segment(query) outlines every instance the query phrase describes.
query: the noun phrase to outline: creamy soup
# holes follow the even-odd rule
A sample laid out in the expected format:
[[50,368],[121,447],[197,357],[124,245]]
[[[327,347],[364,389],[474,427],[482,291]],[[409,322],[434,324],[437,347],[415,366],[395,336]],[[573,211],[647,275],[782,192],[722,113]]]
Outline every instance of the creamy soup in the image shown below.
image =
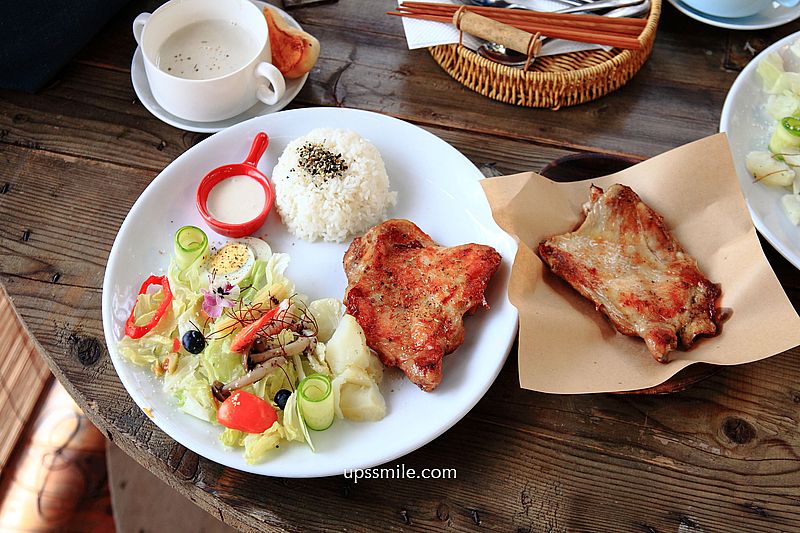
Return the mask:
[[257,43],[255,38],[234,22],[222,20],[204,20],[183,27],[168,37],[158,50],[156,64],[160,70],[179,77],[189,79],[207,79],[216,78],[234,72],[252,60],[257,51]]
[[223,223],[238,224],[248,222],[256,218],[264,208],[266,200],[266,194],[261,184],[255,180],[245,175],[240,175],[224,179],[213,187],[208,196],[206,204],[209,214],[215,219]]

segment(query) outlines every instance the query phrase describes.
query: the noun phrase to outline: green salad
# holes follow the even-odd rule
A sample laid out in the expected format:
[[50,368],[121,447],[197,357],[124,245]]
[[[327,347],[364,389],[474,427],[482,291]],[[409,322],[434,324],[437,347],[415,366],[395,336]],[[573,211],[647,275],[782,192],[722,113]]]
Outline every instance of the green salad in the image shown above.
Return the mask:
[[[762,81],[762,90],[767,96],[764,108],[774,121],[767,150],[756,150],[747,154],[745,163],[748,170],[759,183],[783,190],[781,204],[785,214],[793,224],[800,225],[800,72],[791,68],[780,53],[773,52],[761,58],[757,66],[757,71]],[[789,49],[788,60],[796,63],[800,58],[800,41],[796,41]]]
[[297,292],[294,284],[284,275],[290,261],[287,254],[273,253],[265,241],[250,237],[231,240],[213,250],[204,231],[188,225],[176,231],[173,251],[166,276],[151,276],[144,281],[125,325],[124,335],[117,345],[120,354],[131,363],[148,368],[162,380],[164,390],[174,399],[176,407],[187,414],[221,427],[220,440],[227,446],[244,449],[244,457],[248,464],[263,461],[280,448],[282,442],[303,441],[313,450],[312,432],[328,430],[338,417],[361,421],[376,421],[384,417],[387,408],[378,386],[382,378],[382,364],[368,348],[363,331],[351,315],[342,315],[342,303],[333,297],[312,301]]

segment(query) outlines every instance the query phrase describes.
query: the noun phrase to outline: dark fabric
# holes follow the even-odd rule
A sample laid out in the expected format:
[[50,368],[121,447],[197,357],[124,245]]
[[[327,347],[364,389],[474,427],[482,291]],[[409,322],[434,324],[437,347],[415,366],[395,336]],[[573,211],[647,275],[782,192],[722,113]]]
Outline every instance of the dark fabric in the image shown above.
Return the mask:
[[128,0],[0,0],[0,88],[32,92],[39,90],[51,80],[72,57],[84,47],[89,41]]

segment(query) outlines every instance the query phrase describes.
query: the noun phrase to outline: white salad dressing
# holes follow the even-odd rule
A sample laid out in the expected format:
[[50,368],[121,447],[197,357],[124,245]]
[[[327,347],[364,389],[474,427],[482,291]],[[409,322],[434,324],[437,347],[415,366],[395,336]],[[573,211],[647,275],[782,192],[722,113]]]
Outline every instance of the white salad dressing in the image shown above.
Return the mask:
[[264,208],[266,201],[266,194],[261,184],[251,177],[244,175],[238,175],[222,180],[211,189],[207,199],[206,206],[209,213],[213,218],[221,222],[231,224],[239,224],[251,221],[257,217]]
[[215,78],[229,74],[246,65],[256,55],[258,43],[255,38],[238,25],[230,21],[220,20],[204,20],[187,25],[171,34],[158,49],[156,64],[160,70],[181,78],[198,80]]

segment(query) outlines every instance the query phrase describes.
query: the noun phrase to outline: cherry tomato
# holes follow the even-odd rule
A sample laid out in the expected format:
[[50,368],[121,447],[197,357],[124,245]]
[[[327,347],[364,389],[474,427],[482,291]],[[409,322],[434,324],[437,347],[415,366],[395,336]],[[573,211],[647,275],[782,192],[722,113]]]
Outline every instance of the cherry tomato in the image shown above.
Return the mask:
[[268,402],[246,391],[236,390],[220,405],[217,412],[217,418],[220,424],[228,428],[242,431],[248,433],[262,433],[271,427],[277,419],[276,411]]

